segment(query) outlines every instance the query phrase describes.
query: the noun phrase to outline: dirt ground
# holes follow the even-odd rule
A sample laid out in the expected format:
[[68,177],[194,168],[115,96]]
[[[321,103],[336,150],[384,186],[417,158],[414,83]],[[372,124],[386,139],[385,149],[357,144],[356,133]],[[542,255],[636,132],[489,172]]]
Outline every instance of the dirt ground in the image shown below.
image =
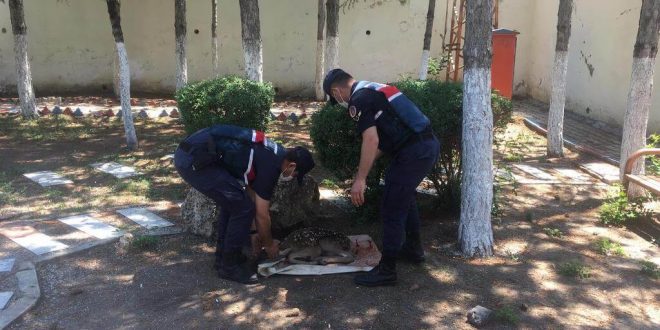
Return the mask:
[[[316,277],[276,276],[249,287],[218,279],[212,268],[213,243],[185,234],[161,238],[153,249],[135,251],[123,256],[117,255],[114,245],[107,245],[37,265],[43,295],[35,308],[11,325],[10,329],[39,328],[61,329],[84,328],[298,328],[472,328],[465,320],[466,310],[479,305],[504,312],[486,328],[611,328],[652,329],[660,327],[659,282],[640,273],[640,260],[658,258],[658,247],[625,228],[606,227],[599,224],[597,212],[606,195],[607,187],[594,180],[591,184],[531,185],[508,183],[502,185],[499,201],[503,214],[493,220],[496,256],[491,258],[467,260],[455,255],[457,216],[435,209],[428,199],[422,200],[423,235],[428,261],[420,266],[398,263],[399,283],[397,287],[365,288],[354,286],[351,274]],[[512,163],[568,165],[579,156],[571,153],[566,160],[547,162],[544,157],[544,141],[523,126],[518,118],[509,127],[495,153],[498,167],[507,169]],[[323,203],[319,225],[342,230],[349,234],[370,234],[379,241],[380,223],[354,224],[348,214]],[[603,236],[621,244],[628,256],[604,256],[593,250],[594,241]],[[305,126],[275,126],[274,131],[284,139],[309,143]],[[590,278],[580,278],[560,275],[559,267],[570,260],[590,268]],[[313,174],[320,181],[329,175],[320,167]],[[558,229],[562,237],[550,237],[545,228]],[[3,153],[13,141],[8,138],[1,142]]]

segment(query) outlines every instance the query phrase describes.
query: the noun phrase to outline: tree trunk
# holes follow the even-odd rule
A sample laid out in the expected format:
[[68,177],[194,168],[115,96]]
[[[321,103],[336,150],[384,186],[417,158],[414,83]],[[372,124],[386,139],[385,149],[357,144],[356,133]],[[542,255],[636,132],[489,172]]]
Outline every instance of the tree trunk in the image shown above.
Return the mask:
[[14,38],[14,46],[17,77],[17,86],[20,102],[22,116],[26,119],[34,119],[39,117],[36,109],[36,104],[31,75],[30,65],[27,50],[28,46],[27,33],[27,28],[25,22],[24,15],[23,0],[9,0],[10,19]]
[[176,45],[175,49],[177,66],[176,70],[176,89],[177,91],[186,85],[188,80],[187,73],[186,43],[186,0],[174,0],[175,4],[175,41]]
[[119,0],[107,0],[108,11],[112,27],[112,31],[116,45],[116,51],[118,55],[119,71],[119,83],[121,108],[128,149],[133,151],[138,147],[138,143],[134,126],[131,109],[130,98],[130,71],[126,49],[124,44],[123,33],[121,28],[120,9],[120,5]]
[[263,82],[263,64],[262,43],[260,33],[260,21],[258,0],[239,0],[241,21],[242,42],[245,60],[245,67],[247,78],[259,82]]
[[326,7],[326,11],[327,17],[326,24],[325,57],[325,71],[328,72],[333,69],[339,67],[339,39],[338,35],[339,23],[339,0],[327,0]]
[[563,129],[564,113],[566,94],[566,79],[568,63],[568,49],[571,30],[571,17],[573,9],[573,0],[560,0],[558,14],[556,49],[554,64],[552,75],[552,93],[548,121],[548,134],[547,157],[563,157]]
[[[630,154],[646,146],[646,135],[647,125],[651,103],[655,65],[655,60],[658,49],[658,40],[660,36],[660,0],[643,0],[642,3],[636,43],[634,49],[631,82],[626,111],[624,119],[622,147],[621,146],[620,172],[623,177],[625,164]],[[632,184],[628,190],[628,197],[640,197],[643,193],[640,187]],[[639,160],[632,169],[632,174],[644,174],[644,160]]]
[[319,102],[325,99],[325,93],[323,89],[322,84],[324,77],[324,34],[326,14],[325,11],[325,0],[318,0],[318,10],[317,33],[316,67],[315,86],[316,98]]
[[492,152],[493,130],[493,119],[491,107],[491,83],[492,37],[492,0],[469,0],[467,6],[464,57],[465,64],[464,77],[462,151],[463,174],[462,179],[461,210],[458,237],[461,250],[466,257],[481,256],[493,256],[493,239],[491,223],[491,210],[493,194],[492,170],[493,166]]
[[432,33],[433,27],[434,15],[436,0],[429,0],[428,10],[427,15],[426,24],[426,28],[424,36],[423,47],[419,77],[420,80],[427,80],[428,67],[430,56],[430,50]]
[[217,78],[219,75],[218,41],[217,32],[218,19],[217,6],[217,0],[211,0],[212,6],[212,20],[211,24],[212,46],[212,58],[213,72],[213,76]]

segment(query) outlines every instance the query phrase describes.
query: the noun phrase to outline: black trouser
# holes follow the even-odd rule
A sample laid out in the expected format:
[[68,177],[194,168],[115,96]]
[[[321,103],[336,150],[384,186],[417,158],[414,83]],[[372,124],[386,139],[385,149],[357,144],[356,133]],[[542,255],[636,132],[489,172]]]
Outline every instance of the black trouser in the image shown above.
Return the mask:
[[240,251],[241,248],[249,243],[249,236],[250,228],[255,217],[255,207],[254,203],[238,180],[229,174],[224,168],[217,164],[213,164],[197,170],[192,169],[192,154],[194,150],[185,151],[178,147],[174,157],[175,166],[182,179],[203,194],[215,201],[220,210],[219,214],[217,254],[221,251]]
[[383,220],[383,256],[388,257],[395,257],[401,248],[404,241],[406,232],[419,234],[420,228],[420,222],[416,199],[416,189],[426,175],[427,176],[437,161],[440,150],[440,145],[436,137],[431,134],[425,138],[414,136],[412,141],[400,149],[395,155],[385,173],[385,184],[381,209],[381,216]]

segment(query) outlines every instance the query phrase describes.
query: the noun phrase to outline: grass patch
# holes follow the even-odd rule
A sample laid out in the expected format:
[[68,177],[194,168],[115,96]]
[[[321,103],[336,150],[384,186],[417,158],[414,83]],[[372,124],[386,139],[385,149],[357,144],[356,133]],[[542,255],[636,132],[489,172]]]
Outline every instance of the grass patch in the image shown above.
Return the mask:
[[629,201],[627,196],[621,186],[618,186],[614,192],[610,194],[610,195],[600,209],[599,216],[601,222],[606,225],[612,225],[621,226],[630,221],[645,217],[650,216],[651,211],[645,208],[643,203],[649,200],[643,197]]
[[324,179],[321,181],[321,185],[328,188],[333,189],[338,189],[339,187],[333,180],[329,179]]
[[571,277],[583,279],[590,278],[591,276],[591,269],[578,261],[568,261],[570,262],[563,263],[558,266],[558,270],[559,274],[567,277]]
[[516,309],[510,306],[504,306],[494,312],[494,319],[498,321],[499,322],[507,324],[517,324],[519,321],[519,317],[516,311]]
[[641,268],[641,272],[645,275],[651,278],[656,279],[660,279],[660,269],[657,264],[653,262],[644,260],[640,262]]
[[508,162],[521,162],[524,158],[531,150],[530,146],[533,138],[530,134],[520,133],[514,139],[508,140],[504,143],[504,160]]
[[620,244],[611,240],[607,238],[600,238],[593,244],[595,250],[601,254],[608,256],[612,255],[621,256],[626,256],[625,252]]
[[115,182],[112,187],[113,192],[119,193],[124,192],[129,193],[135,195],[144,195],[148,193],[151,187],[151,183],[148,179],[144,178],[139,178],[137,179],[121,179]]
[[158,245],[160,241],[160,237],[156,236],[148,236],[145,235],[141,236],[135,236],[134,240],[130,244],[130,248],[135,251],[154,250]]
[[12,186],[11,181],[6,173],[0,171],[0,205],[4,205],[16,203],[20,198],[20,192]]
[[560,229],[547,227],[545,228],[543,228],[544,233],[549,236],[555,238],[561,238],[563,237],[563,233]]

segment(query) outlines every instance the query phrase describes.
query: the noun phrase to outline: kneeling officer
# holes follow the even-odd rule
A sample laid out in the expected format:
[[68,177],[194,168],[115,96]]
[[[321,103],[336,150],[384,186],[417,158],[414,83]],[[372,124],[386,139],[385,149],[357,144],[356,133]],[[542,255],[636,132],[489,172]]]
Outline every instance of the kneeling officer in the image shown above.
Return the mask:
[[[315,165],[310,152],[302,146],[288,149],[266,138],[263,132],[230,125],[216,125],[195,132],[180,143],[174,157],[174,164],[181,177],[193,187],[216,202],[220,209],[216,253],[216,264],[220,278],[248,284],[257,282],[257,276],[248,266],[242,254],[242,248],[249,243],[250,228],[256,215],[256,226],[260,242],[270,258],[277,257],[279,250],[278,243],[271,238],[271,221],[269,211],[271,196],[279,180],[288,181],[296,177],[300,185],[303,178]],[[254,200],[249,196],[254,195]]]

